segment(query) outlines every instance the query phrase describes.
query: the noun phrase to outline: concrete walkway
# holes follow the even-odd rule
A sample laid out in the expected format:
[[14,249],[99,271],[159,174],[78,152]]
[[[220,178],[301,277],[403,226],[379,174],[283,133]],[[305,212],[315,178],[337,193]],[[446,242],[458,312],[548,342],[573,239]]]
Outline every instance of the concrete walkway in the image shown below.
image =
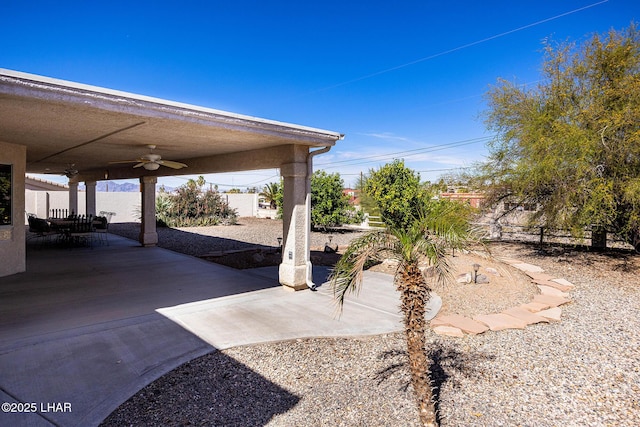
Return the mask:
[[[366,273],[366,289],[358,297],[349,299],[340,318],[328,287],[322,285],[317,292],[304,291],[295,293],[283,289],[277,282],[277,268],[239,271],[159,248],[142,248],[136,242],[111,235],[110,246],[70,249],[47,247],[28,249],[26,273],[0,278],[0,403],[4,403],[0,418],[0,426],[97,426],[108,414],[145,385],[187,361],[212,351],[240,345],[305,337],[367,335],[402,330],[397,297],[389,275]],[[315,283],[322,283],[328,274],[326,269],[314,268]]]

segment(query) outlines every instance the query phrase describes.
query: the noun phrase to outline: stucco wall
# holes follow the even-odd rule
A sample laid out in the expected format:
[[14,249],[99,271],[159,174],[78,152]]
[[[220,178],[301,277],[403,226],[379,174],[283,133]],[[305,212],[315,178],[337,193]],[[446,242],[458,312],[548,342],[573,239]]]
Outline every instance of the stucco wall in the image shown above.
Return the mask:
[[239,217],[253,217],[257,216],[258,204],[258,193],[248,194],[236,193],[226,194],[221,194],[222,199],[228,202],[230,207],[236,209]]
[[26,147],[18,145],[0,142],[0,163],[5,164],[13,165],[12,201],[12,225],[0,226],[0,277],[26,271],[25,226],[25,177],[26,155]]
[[[141,192],[96,192],[96,212],[115,212],[111,219],[111,223],[134,222],[139,222],[141,199]],[[51,216],[51,209],[60,209],[67,210],[69,205],[69,198],[68,191],[36,191],[26,190],[26,212],[35,214],[39,217],[44,218]],[[222,199],[228,202],[231,208],[237,209],[238,217],[275,217],[275,211],[261,209],[259,215],[258,206],[258,194],[221,194]],[[78,214],[85,214],[86,192],[78,191]]]

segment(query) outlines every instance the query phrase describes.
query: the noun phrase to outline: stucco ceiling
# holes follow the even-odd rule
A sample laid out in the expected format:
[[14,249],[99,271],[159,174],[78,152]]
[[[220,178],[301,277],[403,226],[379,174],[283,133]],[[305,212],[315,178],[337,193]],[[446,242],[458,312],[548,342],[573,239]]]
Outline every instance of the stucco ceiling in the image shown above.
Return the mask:
[[[343,137],[339,133],[246,116],[101,88],[0,69],[0,141],[27,146],[27,172],[61,174],[72,164],[83,176],[102,175],[107,169],[112,178],[138,177],[142,174],[165,175],[216,172],[220,169],[211,159],[235,153],[244,153],[263,158],[256,166],[280,167],[275,149],[294,145],[310,147],[332,146]],[[156,145],[154,153],[161,155],[163,159],[180,161],[189,165],[198,165],[196,169],[187,168],[179,171],[162,167],[157,171],[151,172],[133,168],[133,164],[113,164],[109,162],[135,159],[150,152],[148,145]],[[251,168],[252,161],[238,162],[236,171]],[[234,170],[233,165],[226,165],[221,169]],[[264,153],[272,153],[272,160],[268,160]]]

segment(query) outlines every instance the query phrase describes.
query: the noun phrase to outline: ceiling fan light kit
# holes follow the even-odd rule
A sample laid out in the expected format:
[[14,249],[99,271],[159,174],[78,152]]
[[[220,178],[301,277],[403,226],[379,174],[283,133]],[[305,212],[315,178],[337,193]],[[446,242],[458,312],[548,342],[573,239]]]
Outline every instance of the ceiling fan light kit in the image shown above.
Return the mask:
[[150,171],[159,169],[160,165],[159,163],[155,162],[149,162],[145,163],[141,163],[133,167],[137,167],[141,166],[145,169]]

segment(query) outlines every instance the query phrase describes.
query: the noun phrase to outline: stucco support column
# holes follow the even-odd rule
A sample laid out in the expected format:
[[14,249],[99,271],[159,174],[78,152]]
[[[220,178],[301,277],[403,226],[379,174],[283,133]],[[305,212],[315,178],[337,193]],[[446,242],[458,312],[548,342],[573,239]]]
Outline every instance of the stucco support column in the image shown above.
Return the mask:
[[86,192],[85,207],[85,212],[87,216],[91,215],[95,217],[96,215],[96,181],[85,181]]
[[45,195],[45,211],[46,213],[44,217],[47,218],[51,216],[50,200],[50,196],[49,192],[46,192]]
[[69,215],[78,214],[78,182],[69,182],[68,187],[69,185]]
[[282,261],[279,268],[279,279],[281,284],[289,289],[298,290],[307,289],[307,282],[310,272],[310,266],[308,262],[309,242],[310,225],[308,221],[306,198],[307,192],[306,178],[307,174],[307,162],[298,162],[281,165],[281,172],[284,182],[283,219],[283,242]]
[[141,205],[142,217],[141,230],[139,238],[140,243],[144,246],[155,246],[158,241],[158,237],[156,227],[155,200],[155,186],[158,178],[150,176],[140,177],[141,189]]

